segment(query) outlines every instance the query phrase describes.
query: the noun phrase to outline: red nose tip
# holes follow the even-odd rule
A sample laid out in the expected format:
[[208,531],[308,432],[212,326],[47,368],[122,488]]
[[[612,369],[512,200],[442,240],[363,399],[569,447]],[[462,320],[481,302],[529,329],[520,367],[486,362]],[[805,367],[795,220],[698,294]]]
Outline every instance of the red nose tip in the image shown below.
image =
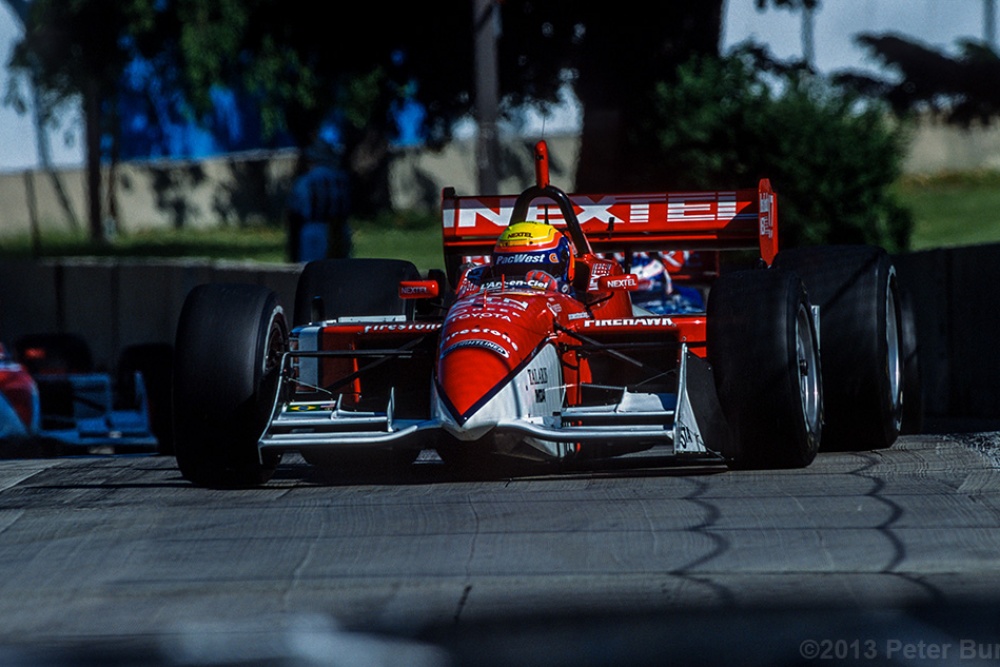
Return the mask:
[[462,423],[491,398],[504,384],[512,370],[509,360],[498,354],[485,348],[466,347],[451,351],[440,360],[438,374],[439,390],[444,403],[453,411],[453,415],[458,422]]

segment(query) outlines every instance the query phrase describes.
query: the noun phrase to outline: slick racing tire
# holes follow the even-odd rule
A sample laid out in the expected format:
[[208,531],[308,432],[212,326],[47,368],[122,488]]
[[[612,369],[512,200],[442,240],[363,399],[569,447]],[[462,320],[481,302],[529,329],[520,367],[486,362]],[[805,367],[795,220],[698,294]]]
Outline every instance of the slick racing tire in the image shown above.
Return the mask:
[[820,307],[820,339],[824,378],[825,417],[824,446],[828,450],[856,451],[889,447],[899,435],[903,411],[903,332],[900,293],[891,259],[883,249],[871,246],[821,246],[784,250],[775,258],[774,267],[796,272],[803,280],[812,302]]
[[198,485],[212,487],[247,487],[261,484],[269,480],[281,458],[278,454],[259,455],[257,443],[269,419],[278,384],[281,356],[288,348],[288,331],[282,310],[274,293],[263,287],[248,285],[211,284],[196,287],[187,298],[180,316],[174,350],[175,456],[183,477]]
[[724,274],[712,285],[707,306],[707,348],[720,404],[732,431],[735,446],[729,464],[738,468],[796,468],[808,466],[818,453],[822,430],[823,392],[818,340],[810,303],[800,279],[793,273],[774,270],[752,270]]
[[906,289],[900,290],[901,304],[901,331],[903,366],[903,408],[900,434],[920,434],[923,430],[925,405],[923,400],[922,375],[919,357],[919,345],[916,318],[911,294]]
[[399,283],[403,280],[419,280],[421,276],[414,264],[405,260],[369,258],[321,260],[307,263],[299,277],[296,291],[293,324],[299,326],[323,319],[331,319],[344,316],[405,315],[407,320],[412,319],[413,301],[399,299]]

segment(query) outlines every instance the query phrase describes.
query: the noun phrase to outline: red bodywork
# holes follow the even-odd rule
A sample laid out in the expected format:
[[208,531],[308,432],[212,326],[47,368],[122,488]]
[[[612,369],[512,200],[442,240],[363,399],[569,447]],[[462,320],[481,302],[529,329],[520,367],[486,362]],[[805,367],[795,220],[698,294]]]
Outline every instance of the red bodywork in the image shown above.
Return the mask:
[[[557,318],[562,327],[583,333],[644,335],[657,328],[676,332],[677,341],[686,343],[696,355],[705,356],[705,318],[700,316],[680,315],[640,321],[634,316],[627,290],[601,291],[600,278],[625,274],[619,262],[604,259],[613,253],[698,251],[702,257],[712,258],[709,265],[672,267],[671,273],[676,282],[708,283],[718,272],[718,251],[758,247],[762,260],[769,265],[778,251],[777,197],[766,178],[754,189],[707,192],[672,192],[602,195],[568,195],[575,216],[589,247],[577,258],[592,278],[584,300],[593,319],[570,320]],[[458,277],[463,263],[485,261],[502,229],[509,223],[519,196],[456,196],[453,190],[445,189],[442,200],[444,254],[453,279]],[[540,195],[527,210],[527,219],[545,221],[562,228],[568,224],[561,209]],[[544,142],[538,142],[535,155],[537,188],[543,189],[549,186],[548,155]]]
[[0,392],[13,409],[26,433],[31,434],[37,427],[39,416],[39,402],[37,385],[27,370],[21,365],[9,359],[2,345],[0,345]]
[[[535,153],[536,184],[517,196],[459,196],[447,188],[442,197],[443,246],[450,294],[437,296],[444,279],[406,280],[399,285],[399,298],[438,302],[444,316],[358,322],[342,319],[309,327],[293,338],[293,353],[302,365],[292,375],[306,378],[295,391],[297,404],[277,410],[261,447],[433,445],[443,430],[445,440],[475,442],[493,432],[506,448],[512,439],[527,438],[556,458],[588,446],[642,446],[669,441],[678,452],[694,452],[678,421],[686,398],[684,377],[693,357],[707,358],[705,313],[660,316],[634,308],[630,294],[640,281],[614,258],[617,253],[697,251],[703,263],[672,267],[674,281],[709,282],[719,273],[719,251],[754,248],[769,265],[777,252],[777,201],[766,179],[755,190],[597,195],[568,195],[549,183],[547,152],[541,141]],[[508,224],[521,221],[545,222],[563,228],[575,248],[567,284],[506,284],[485,267],[499,236]]]

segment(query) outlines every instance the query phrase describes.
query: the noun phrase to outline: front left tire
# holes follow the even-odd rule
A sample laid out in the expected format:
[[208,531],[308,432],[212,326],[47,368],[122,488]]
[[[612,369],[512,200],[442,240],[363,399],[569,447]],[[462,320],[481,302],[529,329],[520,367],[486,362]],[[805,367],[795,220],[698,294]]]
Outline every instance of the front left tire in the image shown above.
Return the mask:
[[732,432],[735,451],[729,455],[729,465],[738,468],[796,468],[808,466],[817,454],[823,429],[823,398],[819,343],[810,301],[798,276],[791,272],[770,269],[739,271],[721,276],[712,286],[707,306],[707,348],[721,407]]

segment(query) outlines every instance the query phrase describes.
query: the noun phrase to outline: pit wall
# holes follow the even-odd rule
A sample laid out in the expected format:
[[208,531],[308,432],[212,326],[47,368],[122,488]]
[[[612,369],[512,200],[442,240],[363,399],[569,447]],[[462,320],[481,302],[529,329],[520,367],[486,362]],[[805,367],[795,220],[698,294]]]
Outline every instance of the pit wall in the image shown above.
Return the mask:
[[[212,282],[239,282],[263,285],[275,290],[286,310],[291,310],[300,266],[206,261],[26,260],[0,262],[0,339],[9,346],[21,335],[37,332],[66,332],[80,334],[90,343],[95,361],[102,369],[113,370],[120,352],[129,345],[173,341],[176,325],[185,296],[197,284]],[[1000,373],[1000,356],[997,352],[1000,310],[995,307],[990,287],[995,283],[995,267],[1000,265],[1000,244],[909,253],[895,258],[900,281],[913,297],[918,330],[925,407],[928,417],[1000,419],[1000,392],[996,388]]]

